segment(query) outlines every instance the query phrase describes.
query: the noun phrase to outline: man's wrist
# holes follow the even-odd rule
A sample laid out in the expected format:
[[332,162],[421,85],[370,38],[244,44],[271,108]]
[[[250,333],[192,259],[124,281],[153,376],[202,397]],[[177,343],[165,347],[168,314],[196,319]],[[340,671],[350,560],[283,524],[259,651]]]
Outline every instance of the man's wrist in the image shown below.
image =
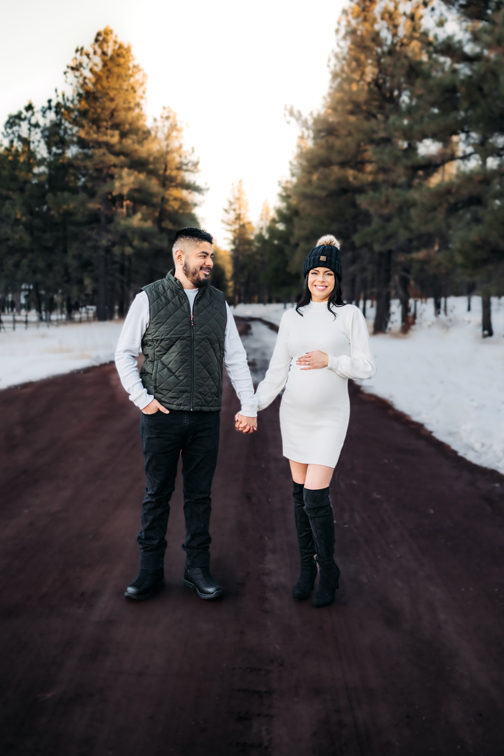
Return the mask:
[[257,408],[246,407],[244,408],[242,407],[239,414],[245,417],[257,417]]
[[147,396],[137,403],[137,405],[140,410],[144,410],[154,399],[154,397],[150,395],[147,395]]

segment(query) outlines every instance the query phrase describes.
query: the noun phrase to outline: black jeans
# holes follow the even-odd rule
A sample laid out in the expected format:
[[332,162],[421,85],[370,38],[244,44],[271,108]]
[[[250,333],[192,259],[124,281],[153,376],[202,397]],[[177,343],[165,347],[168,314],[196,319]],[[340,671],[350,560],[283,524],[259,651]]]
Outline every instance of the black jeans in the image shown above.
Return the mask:
[[151,570],[162,569],[167,545],[166,536],[171,496],[174,491],[178,460],[181,453],[182,465],[186,539],[183,547],[186,552],[186,563],[188,567],[208,567],[210,542],[209,527],[211,508],[211,486],[217,460],[219,440],[220,412],[191,412],[171,410],[168,415],[159,411],[152,415],[142,414],[141,428],[147,484],[145,497],[142,505],[141,530],[137,538],[140,549],[140,568]]

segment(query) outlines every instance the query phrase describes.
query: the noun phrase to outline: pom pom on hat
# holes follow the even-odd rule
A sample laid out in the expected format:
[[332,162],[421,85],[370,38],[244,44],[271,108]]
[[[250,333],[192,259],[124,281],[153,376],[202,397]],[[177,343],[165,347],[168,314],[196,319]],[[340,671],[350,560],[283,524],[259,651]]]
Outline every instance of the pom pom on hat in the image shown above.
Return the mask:
[[315,246],[333,246],[340,250],[340,244],[336,238],[332,235],[328,234],[320,237]]
[[325,235],[318,240],[316,246],[309,252],[304,264],[303,275],[306,276],[310,270],[316,267],[325,267],[331,269],[342,281],[342,263],[339,243],[333,235]]

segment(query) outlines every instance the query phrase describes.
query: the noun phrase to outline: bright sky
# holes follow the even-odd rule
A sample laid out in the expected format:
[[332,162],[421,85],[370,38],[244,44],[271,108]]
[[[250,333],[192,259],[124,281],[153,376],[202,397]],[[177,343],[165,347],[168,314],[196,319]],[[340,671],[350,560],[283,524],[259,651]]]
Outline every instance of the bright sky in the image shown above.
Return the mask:
[[174,109],[185,128],[185,145],[192,146],[200,161],[200,182],[209,188],[198,213],[203,225],[225,246],[225,238],[221,223],[223,209],[232,184],[242,178],[249,200],[252,220],[256,222],[265,198],[274,206],[279,180],[287,175],[297,136],[297,126],[286,122],[284,108],[288,104],[305,113],[319,107],[329,82],[328,62],[335,43],[335,27],[345,0],[314,0],[310,3],[288,0],[178,0],[85,0],[20,0],[3,4],[0,31],[0,123],[31,99],[37,106],[53,95],[55,88],[64,89],[63,71],[72,58],[76,46],[89,46],[97,30],[110,25],[122,41],[130,43],[137,61],[148,75],[148,115],[156,116],[165,104]]

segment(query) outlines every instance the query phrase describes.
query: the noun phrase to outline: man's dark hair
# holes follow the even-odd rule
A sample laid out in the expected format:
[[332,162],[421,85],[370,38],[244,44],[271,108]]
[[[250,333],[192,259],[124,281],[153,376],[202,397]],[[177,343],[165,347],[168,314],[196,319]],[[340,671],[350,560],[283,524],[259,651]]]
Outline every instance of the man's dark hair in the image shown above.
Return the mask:
[[179,240],[184,239],[207,242],[213,244],[213,236],[204,230],[192,227],[187,227],[178,231],[175,237],[173,244],[173,249],[175,249],[175,246]]

